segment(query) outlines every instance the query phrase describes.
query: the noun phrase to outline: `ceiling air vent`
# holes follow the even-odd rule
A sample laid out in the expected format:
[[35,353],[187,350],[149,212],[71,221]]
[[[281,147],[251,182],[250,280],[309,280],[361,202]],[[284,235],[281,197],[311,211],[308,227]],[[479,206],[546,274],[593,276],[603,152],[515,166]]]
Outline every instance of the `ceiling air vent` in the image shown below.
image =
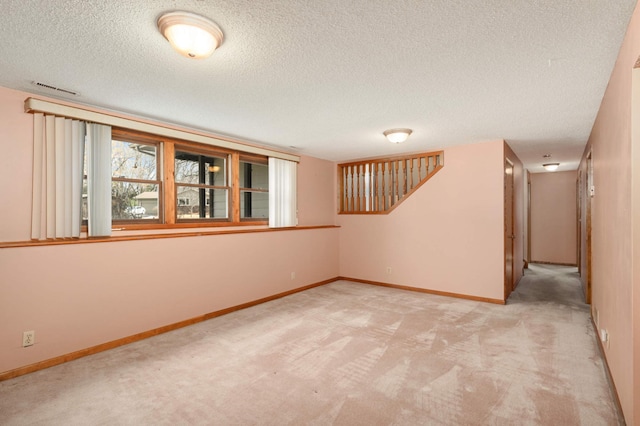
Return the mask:
[[41,82],[33,81],[32,84],[37,87],[42,88],[61,93],[74,96],[79,96],[79,93],[70,90],[57,87],[52,85],[46,84]]

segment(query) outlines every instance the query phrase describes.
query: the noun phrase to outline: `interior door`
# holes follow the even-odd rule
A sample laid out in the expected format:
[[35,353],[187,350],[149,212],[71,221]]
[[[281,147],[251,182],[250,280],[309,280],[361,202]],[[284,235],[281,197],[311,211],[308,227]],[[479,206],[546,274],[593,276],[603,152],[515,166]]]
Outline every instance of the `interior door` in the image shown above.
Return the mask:
[[514,186],[513,165],[509,160],[505,160],[504,177],[504,236],[505,258],[504,301],[506,301],[513,289],[514,279],[514,241],[515,237],[514,220]]
[[582,269],[582,252],[581,248],[582,236],[582,208],[583,204],[582,187],[582,171],[578,171],[578,177],[576,182],[576,186],[577,222],[576,220],[577,228],[576,232],[577,238],[577,263],[579,273]]

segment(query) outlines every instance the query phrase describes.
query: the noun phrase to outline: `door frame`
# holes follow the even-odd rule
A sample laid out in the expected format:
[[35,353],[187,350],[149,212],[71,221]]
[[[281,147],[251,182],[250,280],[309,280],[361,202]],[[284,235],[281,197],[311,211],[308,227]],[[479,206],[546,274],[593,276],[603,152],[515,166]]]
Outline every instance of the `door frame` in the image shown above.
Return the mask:
[[[504,301],[506,301],[514,288],[515,280],[515,215],[515,191],[514,172],[515,168],[513,162],[505,157],[504,168],[504,230],[503,237],[505,242],[504,253]],[[510,188],[510,205],[508,205],[507,193],[508,185]],[[509,251],[510,253],[510,277],[508,274]],[[507,223],[511,223],[511,230],[507,229]],[[507,220],[510,215],[510,221]],[[507,172],[510,168],[510,173]]]
[[585,301],[587,304],[591,304],[592,289],[592,200],[593,196],[591,191],[593,186],[593,161],[592,150],[587,154],[586,161],[585,197],[586,209],[585,215],[586,229],[585,228],[586,236],[585,252],[586,271],[585,294]]
[[579,273],[582,269],[582,252],[581,248],[582,240],[582,216],[583,194],[581,190],[582,188],[582,170],[578,170],[578,175],[576,181],[576,194],[577,222],[576,220],[577,227],[576,231],[577,239],[576,243],[577,245],[577,264]]

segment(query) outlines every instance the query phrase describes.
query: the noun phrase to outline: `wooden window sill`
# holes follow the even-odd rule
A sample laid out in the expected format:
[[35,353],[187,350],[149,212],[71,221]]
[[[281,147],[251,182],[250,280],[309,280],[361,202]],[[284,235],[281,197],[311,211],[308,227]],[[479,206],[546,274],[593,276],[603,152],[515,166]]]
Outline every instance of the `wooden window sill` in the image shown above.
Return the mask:
[[7,248],[59,245],[75,244],[98,243],[127,241],[138,240],[144,240],[189,237],[253,233],[293,231],[333,228],[340,228],[336,225],[321,225],[317,226],[302,226],[282,228],[269,228],[265,227],[246,229],[231,229],[192,231],[145,234],[115,235],[110,237],[88,238],[82,238],[55,240],[35,241],[0,242],[0,249]]

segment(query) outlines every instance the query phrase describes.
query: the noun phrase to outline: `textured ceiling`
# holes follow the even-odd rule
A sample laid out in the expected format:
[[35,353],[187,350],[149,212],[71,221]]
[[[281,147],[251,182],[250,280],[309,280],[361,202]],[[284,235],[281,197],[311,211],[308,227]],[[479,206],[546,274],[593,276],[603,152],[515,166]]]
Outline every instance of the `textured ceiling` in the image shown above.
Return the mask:
[[[532,171],[541,171],[542,155],[550,152],[565,170],[576,168],[588,137],[636,0],[393,0],[291,0],[269,1],[241,0],[160,0],[150,1],[100,0],[0,0],[0,85],[148,117],[273,146],[294,147],[296,152],[336,161],[427,150],[494,139],[505,139]],[[192,60],[177,54],[155,28],[158,15],[170,10],[185,10],[209,17],[220,26],[226,37],[221,47],[207,60]],[[406,143],[392,146],[381,133],[392,127],[410,127],[414,132]],[[32,85],[32,80],[79,92],[77,97],[60,96]]]

